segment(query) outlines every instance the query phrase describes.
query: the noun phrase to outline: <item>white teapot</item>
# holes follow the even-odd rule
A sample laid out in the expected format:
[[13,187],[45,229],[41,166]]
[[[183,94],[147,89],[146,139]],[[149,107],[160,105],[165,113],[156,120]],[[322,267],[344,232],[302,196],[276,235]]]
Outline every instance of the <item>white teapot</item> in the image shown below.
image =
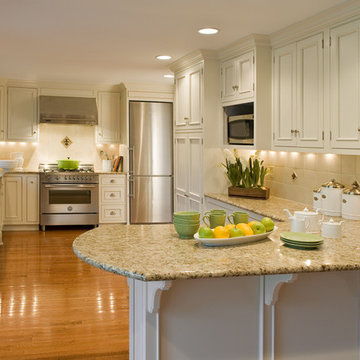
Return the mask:
[[[317,209],[314,213],[314,211],[310,211],[306,208],[302,211],[295,211],[293,216],[288,209],[284,209],[284,210],[287,214],[290,221],[290,223],[294,223],[294,228],[300,228],[305,229],[300,232],[304,232],[304,231],[312,233],[316,233],[320,231],[320,226],[319,219],[320,215]],[[303,220],[304,224],[305,225],[295,225],[295,224],[300,223],[302,223]],[[291,226],[291,231],[294,231],[293,226]]]

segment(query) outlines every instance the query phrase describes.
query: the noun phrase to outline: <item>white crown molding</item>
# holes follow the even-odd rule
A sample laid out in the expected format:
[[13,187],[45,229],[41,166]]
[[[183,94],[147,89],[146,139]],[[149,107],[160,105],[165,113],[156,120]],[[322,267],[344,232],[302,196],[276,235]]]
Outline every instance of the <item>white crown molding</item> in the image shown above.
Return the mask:
[[139,83],[121,83],[119,88],[126,89],[129,91],[142,92],[146,92],[169,93],[173,93],[174,88],[173,84],[159,84]]
[[254,49],[256,47],[261,46],[270,47],[270,38],[268,35],[256,34],[252,34],[248,36],[234,42],[218,51],[219,55],[219,59],[223,61],[240,55],[247,51]]
[[349,0],[349,1],[321,12],[305,20],[298,22],[271,34],[270,33],[271,44],[274,48],[296,40],[302,37],[304,37],[311,33],[323,31],[327,27],[344,22],[354,20],[360,17],[360,0]]
[[217,60],[218,58],[218,52],[214,50],[211,50],[201,49],[190,53],[170,64],[169,69],[175,73],[186,69],[192,66],[197,64],[202,61],[207,60]]

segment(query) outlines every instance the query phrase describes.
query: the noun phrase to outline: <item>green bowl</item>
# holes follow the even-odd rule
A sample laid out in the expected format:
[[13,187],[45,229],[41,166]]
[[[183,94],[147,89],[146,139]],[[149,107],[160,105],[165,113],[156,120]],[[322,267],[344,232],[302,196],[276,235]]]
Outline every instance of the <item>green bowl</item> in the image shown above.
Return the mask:
[[179,212],[174,212],[173,217],[177,219],[188,219],[199,220],[200,218],[200,212],[196,211],[181,211]]
[[198,230],[200,226],[200,224],[189,225],[185,225],[177,223],[174,223],[174,226],[176,231],[181,239],[188,239],[193,238],[193,236]]
[[200,219],[192,220],[194,219],[185,219],[177,218],[173,218],[173,222],[176,222],[180,224],[195,224],[200,223]]

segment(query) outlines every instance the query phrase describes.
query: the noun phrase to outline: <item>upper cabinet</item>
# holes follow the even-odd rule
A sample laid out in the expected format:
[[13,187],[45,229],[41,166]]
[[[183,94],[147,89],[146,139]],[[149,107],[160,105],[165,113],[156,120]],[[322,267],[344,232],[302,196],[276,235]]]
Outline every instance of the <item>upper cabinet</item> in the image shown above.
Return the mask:
[[[220,61],[221,100],[222,106],[227,108],[223,110],[222,129],[221,128],[223,146],[235,146],[244,149],[270,149],[271,145],[271,121],[270,117],[271,111],[271,49],[269,37],[264,35],[251,35],[243,40],[224,49],[219,53]],[[253,131],[253,144],[229,145],[228,126],[228,116],[245,115],[239,108],[232,106],[244,103],[253,103],[254,116]]]
[[184,71],[177,74],[175,78],[175,127],[178,129],[197,129],[201,128],[203,119],[202,114],[202,98],[203,84],[202,80],[203,74],[203,64],[197,64]]
[[360,77],[360,52],[359,44],[360,38],[359,34],[360,24],[359,20],[351,23],[330,29],[330,37],[331,41],[330,48],[330,103],[331,109],[330,146],[334,149],[360,149],[360,99],[359,95]]
[[111,92],[103,91],[99,91],[97,96],[98,112],[98,125],[96,131],[96,139],[97,143],[108,144],[121,142],[120,137],[120,120],[121,116],[120,111],[121,100],[120,93]]
[[38,90],[35,88],[7,87],[7,140],[14,141],[21,141],[34,142],[38,141]]
[[254,50],[232,59],[225,61],[221,64],[221,98],[223,103],[246,99],[251,99],[254,95],[254,62],[255,64]]
[[273,146],[312,148],[323,148],[324,144],[324,117],[323,113],[324,105],[324,91],[323,87],[324,71],[323,44],[323,35],[322,33],[274,50],[273,55]]

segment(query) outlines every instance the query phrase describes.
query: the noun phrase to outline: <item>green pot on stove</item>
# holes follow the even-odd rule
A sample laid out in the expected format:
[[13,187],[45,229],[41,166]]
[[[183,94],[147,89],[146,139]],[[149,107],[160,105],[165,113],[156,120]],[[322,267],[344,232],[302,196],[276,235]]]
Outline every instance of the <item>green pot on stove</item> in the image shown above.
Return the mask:
[[80,162],[79,160],[75,160],[68,158],[67,159],[57,160],[58,167],[59,169],[70,170],[74,170],[78,169]]

